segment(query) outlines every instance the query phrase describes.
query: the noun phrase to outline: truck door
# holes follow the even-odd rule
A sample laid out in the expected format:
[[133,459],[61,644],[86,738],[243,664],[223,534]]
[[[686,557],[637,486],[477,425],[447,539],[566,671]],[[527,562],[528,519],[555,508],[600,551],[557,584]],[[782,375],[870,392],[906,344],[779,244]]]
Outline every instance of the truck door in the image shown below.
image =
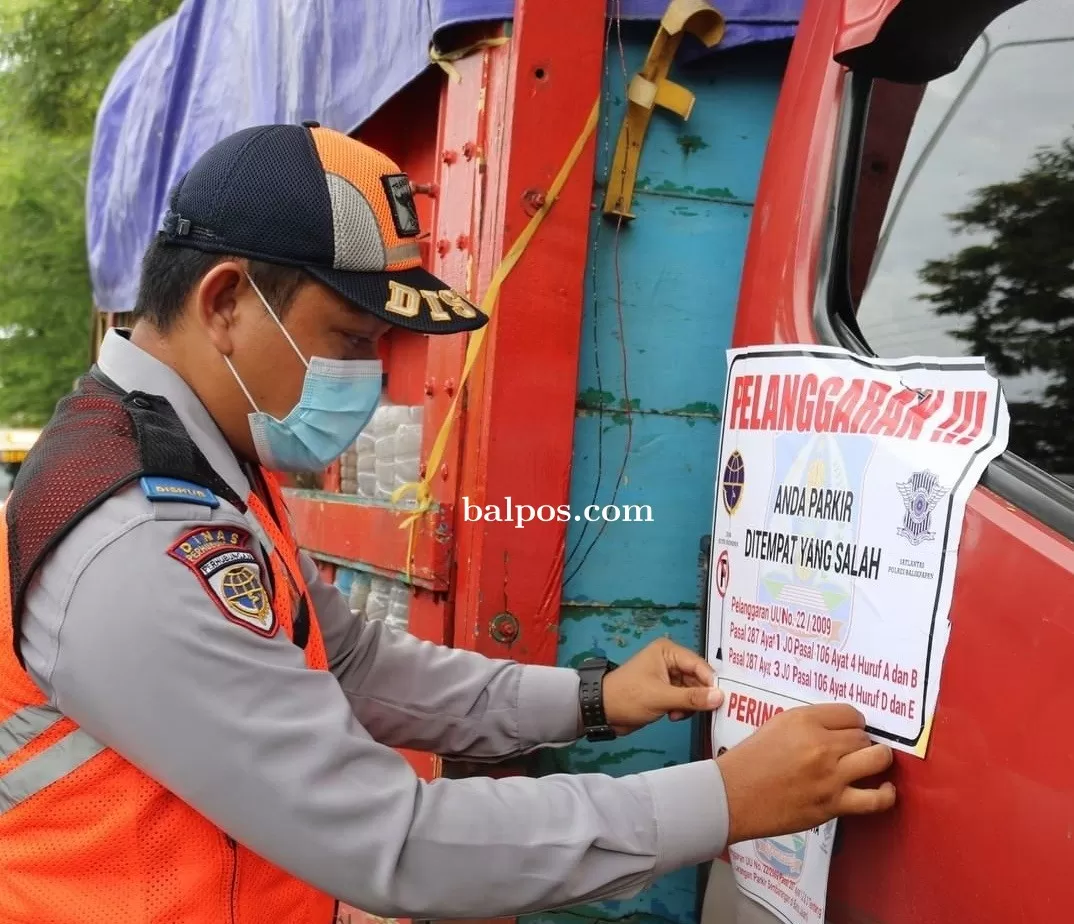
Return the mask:
[[843,820],[832,867],[827,914],[830,921],[914,924],[1068,920],[1065,882],[1074,852],[1074,749],[1068,729],[1074,702],[1074,261],[1074,8],[1067,0],[1037,0],[1014,4],[874,3],[888,13],[869,47],[853,47],[865,3],[812,1],[806,5],[777,112],[755,210],[736,322],[735,345],[780,342],[830,343],[872,355],[983,355],[1002,382],[1011,415],[1010,450],[992,465],[970,501],[957,558],[951,634],[927,759],[897,755],[894,777],[900,796],[896,811],[877,820]]

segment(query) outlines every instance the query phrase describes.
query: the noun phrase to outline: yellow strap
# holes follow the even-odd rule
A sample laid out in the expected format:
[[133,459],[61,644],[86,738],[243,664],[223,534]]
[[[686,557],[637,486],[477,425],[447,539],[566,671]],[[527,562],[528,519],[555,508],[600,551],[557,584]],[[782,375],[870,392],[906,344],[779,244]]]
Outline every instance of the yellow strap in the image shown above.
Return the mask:
[[509,41],[508,37],[484,38],[472,44],[459,49],[446,52],[442,52],[434,45],[430,45],[429,56],[430,61],[441,67],[450,78],[457,83],[461,82],[461,75],[451,62],[457,61],[481,49],[501,46]]
[[[408,493],[414,493],[418,508],[400,524],[400,528],[410,528],[406,562],[406,574],[408,581],[411,575],[411,563],[418,521],[433,506],[430,485],[440,465],[458,408],[458,404],[463,388],[482,349],[489,324],[471,334],[459,384],[428,457],[425,475],[419,482],[409,482],[396,489],[392,495],[392,501],[396,502]],[[550,187],[542,204],[496,269],[481,304],[481,310],[491,318],[502,284],[518,262],[542,222],[556,201],[596,126],[599,110],[599,99],[594,103],[584,127]]]

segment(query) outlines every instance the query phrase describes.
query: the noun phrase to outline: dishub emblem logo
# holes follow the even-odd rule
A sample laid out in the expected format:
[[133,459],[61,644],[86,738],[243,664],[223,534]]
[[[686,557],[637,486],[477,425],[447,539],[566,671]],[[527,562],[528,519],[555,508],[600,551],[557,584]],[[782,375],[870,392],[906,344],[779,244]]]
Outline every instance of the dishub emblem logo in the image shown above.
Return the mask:
[[745,472],[743,456],[736,450],[729,456],[724,469],[721,482],[721,490],[724,506],[728,513],[734,515],[741,501],[745,485]]
[[931,526],[932,513],[938,502],[948,491],[938,483],[938,476],[925,469],[925,471],[913,473],[907,481],[896,485],[904,503],[905,513],[902,526],[897,529],[897,534],[905,538],[914,546],[936,538]]

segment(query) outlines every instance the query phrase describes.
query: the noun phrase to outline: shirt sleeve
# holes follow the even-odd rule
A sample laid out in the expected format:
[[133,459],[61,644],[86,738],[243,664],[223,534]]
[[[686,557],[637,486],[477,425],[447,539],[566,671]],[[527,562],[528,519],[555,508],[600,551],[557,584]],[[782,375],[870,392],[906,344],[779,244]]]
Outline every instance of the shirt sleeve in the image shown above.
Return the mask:
[[[281,632],[268,636],[264,621],[228,618],[209,584],[167,552],[182,532],[182,524],[145,520],[45,565],[29,621],[56,604],[59,622],[55,652],[31,645],[35,668],[54,704],[104,745],[124,756],[249,849],[330,895],[375,915],[420,919],[510,916],[634,894],[664,872],[712,859],[723,850],[727,830],[726,802],[718,767],[710,760],[617,778],[594,774],[502,779],[476,778],[423,782],[394,750],[378,741],[358,717],[332,672],[306,669],[302,652]],[[241,601],[246,611],[258,609],[247,595]],[[505,668],[489,666],[490,679]]]
[[546,745],[567,744],[577,739],[580,727],[578,698],[579,678],[575,671],[488,658],[478,653],[436,645],[379,621],[354,615],[339,590],[321,578],[311,558],[302,553],[302,567],[323,634],[331,668],[360,722],[377,740],[394,747],[408,747],[476,761],[497,761]]

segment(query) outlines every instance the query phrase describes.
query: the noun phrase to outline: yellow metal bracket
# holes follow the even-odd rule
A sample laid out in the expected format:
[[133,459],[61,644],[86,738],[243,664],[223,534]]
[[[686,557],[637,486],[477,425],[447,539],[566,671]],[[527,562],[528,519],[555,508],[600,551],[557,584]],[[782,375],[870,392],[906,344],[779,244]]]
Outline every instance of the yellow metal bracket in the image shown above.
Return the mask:
[[630,212],[642,146],[653,111],[656,106],[669,110],[685,120],[689,118],[695,101],[694,95],[684,87],[666,78],[684,33],[692,33],[708,47],[712,47],[722,40],[725,30],[723,15],[705,0],[671,0],[661,20],[658,30],[642,68],[631,80],[627,90],[627,108],[616,146],[603,207],[603,214],[630,220],[636,217]]

